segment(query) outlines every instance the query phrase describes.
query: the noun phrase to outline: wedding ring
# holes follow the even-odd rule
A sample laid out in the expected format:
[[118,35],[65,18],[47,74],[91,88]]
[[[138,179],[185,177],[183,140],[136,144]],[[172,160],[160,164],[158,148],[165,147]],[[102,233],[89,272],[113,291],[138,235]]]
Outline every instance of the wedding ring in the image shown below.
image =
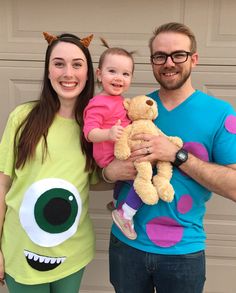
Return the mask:
[[146,154],[150,154],[151,153],[149,147],[147,147],[146,150]]

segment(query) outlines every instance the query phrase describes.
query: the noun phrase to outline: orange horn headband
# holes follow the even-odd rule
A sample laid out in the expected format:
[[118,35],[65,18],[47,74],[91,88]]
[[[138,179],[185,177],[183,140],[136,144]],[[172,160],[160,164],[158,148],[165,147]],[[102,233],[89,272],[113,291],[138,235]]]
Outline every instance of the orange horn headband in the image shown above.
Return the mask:
[[58,39],[57,36],[49,34],[50,33],[44,32],[43,33],[44,37],[46,41],[47,41],[49,45],[55,40]]
[[[54,35],[50,34],[47,32],[43,32],[44,37],[46,41],[47,41],[50,46],[53,41],[58,39],[58,37]],[[88,48],[92,39],[93,39],[93,34],[90,35],[82,39],[80,39],[80,43],[85,47]]]
[[88,48],[93,37],[93,34],[90,35],[80,40],[81,44],[85,47]]

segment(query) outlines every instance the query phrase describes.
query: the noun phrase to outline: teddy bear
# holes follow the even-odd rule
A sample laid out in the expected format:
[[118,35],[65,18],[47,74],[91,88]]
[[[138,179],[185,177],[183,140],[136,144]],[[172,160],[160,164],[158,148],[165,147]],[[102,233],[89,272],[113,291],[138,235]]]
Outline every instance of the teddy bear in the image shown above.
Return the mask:
[[[131,150],[134,145],[142,143],[140,140],[132,140],[132,135],[137,134],[144,133],[156,135],[164,135],[174,143],[180,147],[184,144],[180,138],[167,136],[155,125],[153,121],[158,115],[157,103],[151,98],[147,96],[142,95],[140,96],[136,96],[132,98],[125,98],[123,104],[132,123],[124,128],[121,138],[115,143],[114,152],[115,157],[120,160],[127,160],[131,154]],[[134,165],[137,171],[136,177],[134,181],[134,188],[136,192],[140,197],[144,203],[151,205],[156,204],[160,197],[163,201],[170,202],[174,199],[174,190],[170,182],[172,175],[172,164],[169,162],[159,161],[156,163],[157,173],[154,177],[151,162],[134,162]]]

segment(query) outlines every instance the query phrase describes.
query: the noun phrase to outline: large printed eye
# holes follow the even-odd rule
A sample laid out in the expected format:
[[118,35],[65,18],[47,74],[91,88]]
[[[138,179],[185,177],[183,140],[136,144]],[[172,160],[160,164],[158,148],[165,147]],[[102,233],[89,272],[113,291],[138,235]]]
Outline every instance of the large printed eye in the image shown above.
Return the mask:
[[81,198],[76,188],[70,183],[64,180],[55,178],[51,178],[45,179],[36,182],[31,185],[26,192],[21,205],[19,213],[20,221],[29,238],[35,243],[44,247],[50,247],[55,246],[63,242],[72,236],[77,230],[81,212]]
[[35,204],[34,209],[34,213],[35,219],[38,225],[41,229],[46,231],[50,233],[60,233],[65,231],[69,229],[73,224],[75,220],[78,211],[78,207],[75,196],[69,191],[65,189],[61,188],[53,188],[43,193],[38,199]]

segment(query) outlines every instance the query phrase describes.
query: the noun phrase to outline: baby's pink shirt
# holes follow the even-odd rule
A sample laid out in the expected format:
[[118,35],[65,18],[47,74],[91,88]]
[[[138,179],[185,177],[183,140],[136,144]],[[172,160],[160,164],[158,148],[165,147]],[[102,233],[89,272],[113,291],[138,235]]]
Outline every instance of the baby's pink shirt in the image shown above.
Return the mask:
[[[84,112],[84,129],[83,129],[85,137],[88,141],[88,134],[93,128],[107,129],[111,128],[120,118],[122,127],[124,127],[131,123],[128,117],[127,118],[127,113],[123,105],[124,98],[121,96],[113,96],[97,95],[90,100]],[[95,160],[100,167],[104,167],[108,165],[114,158],[114,141],[103,141],[105,142],[93,143],[93,155]]]

